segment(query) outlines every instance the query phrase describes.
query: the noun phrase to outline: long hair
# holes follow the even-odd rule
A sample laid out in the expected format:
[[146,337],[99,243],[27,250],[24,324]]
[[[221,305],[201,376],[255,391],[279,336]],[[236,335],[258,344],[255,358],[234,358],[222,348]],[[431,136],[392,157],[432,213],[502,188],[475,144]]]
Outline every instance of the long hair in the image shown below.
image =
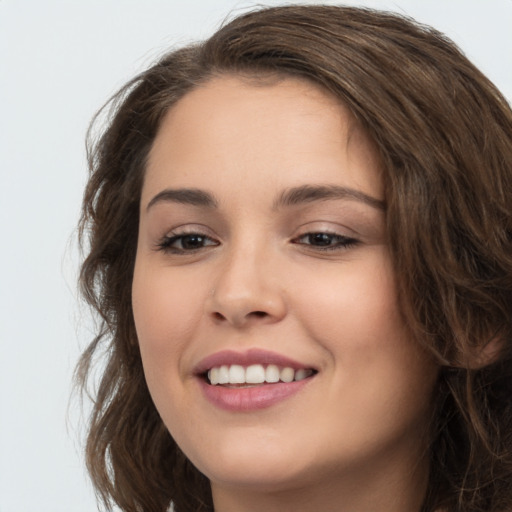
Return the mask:
[[481,74],[451,41],[435,30],[395,14],[349,7],[295,5],[262,9],[234,18],[206,41],[171,52],[121,89],[110,102],[110,120],[102,136],[89,142],[90,175],[84,197],[79,237],[87,253],[80,272],[81,293],[102,319],[96,336],[84,353],[77,369],[77,379],[84,389],[100,352],[106,359],[90,419],[86,450],[87,465],[96,490],[106,506],[114,502],[125,512],[164,512],[172,501],[176,512],[213,511],[209,481],[188,461],[165,428],[153,404],[145,382],[131,307],[131,286],[136,250],[140,196],[147,156],[165,113],[190,91],[218,75],[298,77],[317,83],[347,105],[375,143],[383,163],[389,248],[394,267],[403,318],[418,342],[432,352],[440,366],[430,436],[430,479],[422,511],[501,512],[512,509],[512,113],[509,105],[492,83]]

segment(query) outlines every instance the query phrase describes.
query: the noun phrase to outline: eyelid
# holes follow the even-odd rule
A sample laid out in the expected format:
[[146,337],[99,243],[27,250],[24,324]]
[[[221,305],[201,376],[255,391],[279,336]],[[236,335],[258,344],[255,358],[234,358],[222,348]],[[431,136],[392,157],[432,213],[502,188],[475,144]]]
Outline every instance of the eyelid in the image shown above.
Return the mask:
[[358,238],[362,237],[361,233],[349,226],[332,220],[325,219],[319,220],[304,222],[298,225],[293,231],[292,238],[296,238],[304,234],[311,233],[327,233],[333,235],[343,236],[349,238]]
[[184,223],[172,227],[165,230],[160,231],[159,235],[157,234],[159,240],[166,238],[170,238],[180,236],[193,235],[195,234],[214,239],[219,239],[218,235],[209,227],[207,225],[196,223]]
[[162,234],[172,236],[179,234],[201,233],[210,236],[215,236],[211,228],[204,224],[198,223],[184,223],[173,226],[167,230]]

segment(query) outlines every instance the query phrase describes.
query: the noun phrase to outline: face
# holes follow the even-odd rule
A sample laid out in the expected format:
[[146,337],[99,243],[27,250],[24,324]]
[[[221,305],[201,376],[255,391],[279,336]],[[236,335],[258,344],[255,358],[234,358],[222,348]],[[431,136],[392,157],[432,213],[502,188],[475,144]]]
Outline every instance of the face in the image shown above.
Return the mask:
[[272,85],[251,84],[232,77],[217,78],[187,94],[165,117],[151,151],[142,192],[139,235],[133,286],[133,309],[147,383],[157,409],[176,442],[201,472],[211,479],[213,489],[242,486],[258,489],[288,489],[308,483],[364,476],[417,462],[436,372],[432,362],[409,335],[399,312],[393,273],[388,252],[382,179],[375,149],[348,111],[337,101],[311,84],[288,78]]

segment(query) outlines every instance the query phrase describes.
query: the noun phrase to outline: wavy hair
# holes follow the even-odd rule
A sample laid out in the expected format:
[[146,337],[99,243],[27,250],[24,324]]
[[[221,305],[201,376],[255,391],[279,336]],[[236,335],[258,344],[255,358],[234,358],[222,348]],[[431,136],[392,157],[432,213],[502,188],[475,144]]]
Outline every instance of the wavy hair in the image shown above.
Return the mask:
[[99,138],[88,137],[89,173],[78,234],[86,255],[80,271],[81,294],[101,318],[97,334],[83,354],[77,368],[77,379],[83,390],[96,366],[97,355],[103,353],[104,363],[90,418],[86,448],[87,466],[99,496],[108,509],[113,502],[125,512],[164,512],[172,501],[175,512],[213,511],[209,482],[184,456],[163,424],[149,394],[144,378],[131,307],[131,287],[136,250],[140,196],[147,156],[165,113],[190,91],[217,75],[300,77],[322,86],[348,107],[374,141],[383,161],[389,244],[404,318],[418,342],[433,353],[440,366],[430,436],[430,478],[422,511],[501,512],[512,510],[512,113],[509,105],[493,84],[478,71],[452,42],[436,30],[395,14],[351,7],[293,5],[255,10],[231,20],[205,41],[173,51],[124,86],[108,104],[109,122]]

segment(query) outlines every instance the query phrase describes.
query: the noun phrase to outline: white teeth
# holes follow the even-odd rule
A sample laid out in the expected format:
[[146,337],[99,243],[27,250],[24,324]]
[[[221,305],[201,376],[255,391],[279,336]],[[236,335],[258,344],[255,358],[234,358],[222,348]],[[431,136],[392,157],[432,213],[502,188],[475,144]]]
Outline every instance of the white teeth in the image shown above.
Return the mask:
[[268,365],[265,371],[265,381],[268,383],[275,383],[279,381],[280,377],[280,372],[278,366],[274,365]]
[[218,368],[213,368],[208,372],[208,376],[212,385],[215,385],[219,383],[218,379],[218,375],[219,371]]
[[240,365],[224,365],[210,369],[207,374],[209,382],[213,385],[232,384],[251,384],[276,383],[280,381],[286,383],[303,380],[313,374],[313,370],[309,369],[303,369],[295,370],[290,367],[285,367],[281,368],[276,365],[270,364],[266,368],[260,364],[254,364],[245,368]]
[[280,380],[286,383],[292,382],[294,379],[295,372],[292,368],[286,367],[287,368],[283,368],[280,372]]
[[262,365],[257,364],[249,366],[246,370],[245,383],[256,384],[265,382],[265,370]]
[[246,382],[245,371],[244,367],[243,367],[239,365],[231,365],[229,368],[229,383],[232,384],[242,384]]
[[225,384],[229,383],[229,367],[226,365],[224,365],[219,368],[218,377],[218,384]]

